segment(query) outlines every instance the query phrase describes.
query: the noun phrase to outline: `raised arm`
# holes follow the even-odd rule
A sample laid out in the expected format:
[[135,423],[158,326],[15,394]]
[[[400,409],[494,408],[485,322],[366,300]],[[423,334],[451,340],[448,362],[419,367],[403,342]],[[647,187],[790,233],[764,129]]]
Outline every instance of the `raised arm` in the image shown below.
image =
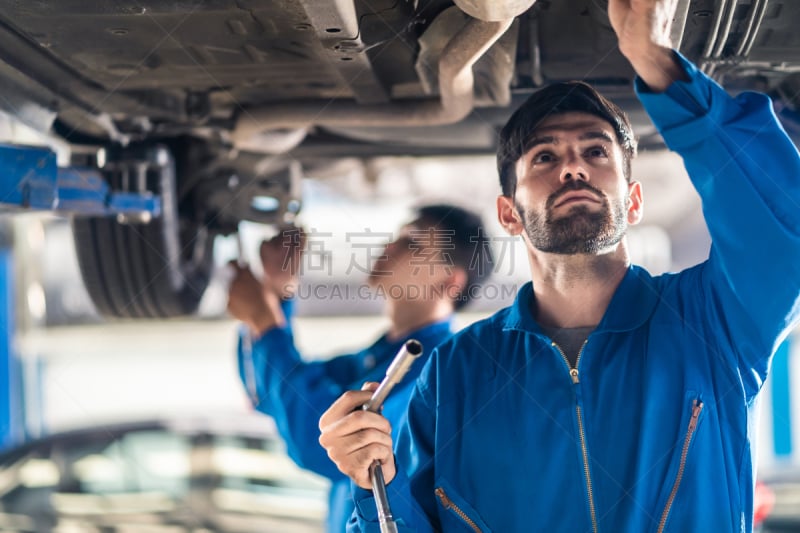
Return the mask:
[[709,329],[704,337],[742,375],[748,397],[758,392],[766,376],[771,354],[789,330],[797,324],[800,313],[800,158],[796,147],[778,122],[768,96],[756,93],[743,93],[734,98],[677,53],[668,49],[669,24],[674,8],[674,1],[640,0],[612,0],[609,7],[612,22],[620,40],[620,48],[631,62],[639,76],[636,87],[640,99],[670,149],[681,155],[692,182],[702,199],[705,218],[712,240],[710,260],[697,271],[696,283],[688,290],[703,291],[704,308],[698,314]]
[[296,290],[298,269],[305,238],[300,230],[292,229],[283,231],[261,245],[260,252],[264,275],[263,281],[259,281],[247,267],[232,265],[237,272],[229,288],[228,312],[244,323],[237,349],[239,372],[245,388],[255,387],[255,391],[247,390],[257,410],[273,417],[280,433],[286,443],[288,453],[297,464],[332,479],[340,479],[344,476],[336,469],[318,443],[318,431],[316,422],[321,414],[346,388],[352,378],[347,370],[348,356],[324,362],[305,362],[297,351],[290,326],[293,303],[289,298]]

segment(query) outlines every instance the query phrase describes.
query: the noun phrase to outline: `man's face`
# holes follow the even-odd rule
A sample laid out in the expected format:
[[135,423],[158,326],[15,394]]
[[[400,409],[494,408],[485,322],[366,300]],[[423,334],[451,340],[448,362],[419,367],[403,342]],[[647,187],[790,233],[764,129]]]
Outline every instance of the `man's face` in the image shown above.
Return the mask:
[[623,174],[623,155],[611,125],[597,116],[580,112],[571,112],[553,116],[543,121],[530,140],[525,152],[515,166],[517,181],[514,204],[531,244],[540,251],[559,254],[594,254],[617,244],[625,234],[629,221],[629,186]]
[[453,247],[453,235],[445,230],[438,229],[435,225],[423,220],[417,220],[400,228],[396,238],[385,246],[383,254],[374,261],[368,282],[374,287],[393,288],[398,294],[410,286],[417,287],[440,284],[449,276],[453,268],[452,258],[449,252]]

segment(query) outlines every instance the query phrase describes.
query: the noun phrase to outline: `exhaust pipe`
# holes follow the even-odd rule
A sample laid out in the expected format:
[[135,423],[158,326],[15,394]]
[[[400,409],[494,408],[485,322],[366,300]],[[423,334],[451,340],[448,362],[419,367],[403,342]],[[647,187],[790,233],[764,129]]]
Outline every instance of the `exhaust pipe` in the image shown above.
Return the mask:
[[[281,103],[248,110],[241,114],[232,133],[234,145],[243,147],[251,137],[266,130],[306,128],[313,125],[322,125],[350,127],[390,126],[395,127],[451,124],[460,121],[472,111],[474,104],[474,79],[472,68],[477,61],[508,29],[516,16],[530,7],[536,0],[511,0],[505,3],[494,0],[461,0],[456,4],[462,4],[476,15],[490,19],[505,15],[499,20],[484,20],[480,18],[470,18],[460,31],[453,36],[445,47],[438,63],[440,100],[395,102],[391,104],[361,105],[354,102]],[[513,9],[502,10],[498,5],[514,5]]]

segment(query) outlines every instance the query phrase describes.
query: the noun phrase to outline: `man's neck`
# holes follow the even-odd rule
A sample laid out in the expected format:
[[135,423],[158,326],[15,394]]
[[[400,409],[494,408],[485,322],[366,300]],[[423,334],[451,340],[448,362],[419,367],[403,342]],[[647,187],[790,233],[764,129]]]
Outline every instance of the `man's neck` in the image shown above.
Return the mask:
[[531,256],[531,267],[536,306],[532,311],[537,322],[546,326],[565,328],[596,326],[602,318],[615,291],[624,277],[629,265],[627,254],[624,249],[602,255],[562,255],[537,253]]
[[447,301],[422,301],[390,300],[387,304],[387,313],[391,323],[387,335],[390,340],[397,340],[424,326],[447,319],[453,312],[453,306]]

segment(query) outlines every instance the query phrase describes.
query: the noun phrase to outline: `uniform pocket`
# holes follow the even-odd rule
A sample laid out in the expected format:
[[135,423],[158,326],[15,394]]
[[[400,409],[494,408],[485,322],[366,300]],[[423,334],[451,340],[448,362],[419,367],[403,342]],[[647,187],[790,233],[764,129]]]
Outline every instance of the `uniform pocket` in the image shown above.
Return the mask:
[[473,507],[464,500],[446,480],[439,478],[436,483],[434,492],[437,500],[442,509],[439,514],[443,531],[465,531],[475,533],[490,533],[491,531]]
[[681,434],[679,453],[675,458],[670,469],[670,474],[667,479],[669,491],[665,498],[660,512],[657,533],[663,533],[665,529],[676,498],[678,496],[686,467],[699,425],[702,420],[705,405],[699,394],[693,391],[687,391],[682,408],[682,414],[680,430]]

